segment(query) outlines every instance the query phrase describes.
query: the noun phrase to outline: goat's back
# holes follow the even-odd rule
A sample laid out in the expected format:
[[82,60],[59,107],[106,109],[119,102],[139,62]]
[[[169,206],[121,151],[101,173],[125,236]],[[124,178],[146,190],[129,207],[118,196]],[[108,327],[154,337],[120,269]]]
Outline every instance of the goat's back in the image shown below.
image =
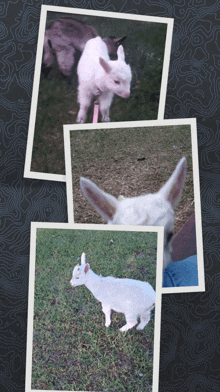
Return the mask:
[[144,282],[132,279],[103,278],[100,285],[96,298],[103,303],[110,306],[114,311],[119,312],[133,314],[140,314],[153,306],[155,302],[155,292],[151,285],[147,282]]
[[71,18],[61,18],[55,20],[51,23],[50,30],[54,30],[57,33],[63,37],[68,37],[72,45],[77,49],[81,51],[83,50],[85,46],[87,41],[93,38],[98,36],[98,34],[95,28],[91,26],[85,24],[81,22]]
[[99,57],[102,57],[104,60],[109,61],[110,59],[108,53],[107,46],[100,36],[97,37],[92,39],[88,40],[83,51],[81,58],[82,60],[86,59],[86,61],[94,62],[99,63]]
[[101,67],[99,62],[99,58],[101,57],[107,61],[109,61],[109,57],[106,44],[105,44],[101,38],[102,37],[96,37],[96,38],[89,40],[86,44],[78,64],[77,71],[79,79],[85,79],[90,80]]

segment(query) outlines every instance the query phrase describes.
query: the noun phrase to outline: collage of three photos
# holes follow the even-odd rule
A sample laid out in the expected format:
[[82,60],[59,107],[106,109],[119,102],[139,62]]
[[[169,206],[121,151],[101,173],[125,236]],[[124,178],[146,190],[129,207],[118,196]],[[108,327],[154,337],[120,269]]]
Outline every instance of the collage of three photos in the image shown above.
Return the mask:
[[197,133],[196,118],[165,120],[164,114],[173,28],[173,19],[110,12],[92,11],[43,5],[41,12],[24,174],[25,178],[66,182],[68,223],[31,223],[31,231],[26,378],[26,392],[41,390],[50,391],[101,390],[158,391],[160,348],[160,327],[162,294],[200,292],[205,291]]

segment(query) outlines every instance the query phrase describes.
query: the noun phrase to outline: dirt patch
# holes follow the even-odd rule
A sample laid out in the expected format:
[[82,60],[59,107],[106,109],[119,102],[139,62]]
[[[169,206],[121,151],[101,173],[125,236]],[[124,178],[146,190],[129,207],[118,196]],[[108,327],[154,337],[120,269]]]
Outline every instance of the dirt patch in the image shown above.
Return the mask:
[[76,131],[71,131],[71,146],[73,193],[74,205],[74,220],[78,223],[103,223],[101,218],[87,201],[81,191],[79,183],[80,176],[86,177],[96,183],[100,188],[116,197],[120,195],[127,197],[132,197],[148,193],[156,193],[171,175],[180,159],[185,156],[187,160],[187,174],[184,189],[180,203],[176,210],[175,233],[180,229],[194,211],[194,201],[192,163],[191,132],[189,126],[176,126],[174,127],[145,127],[141,128],[113,129],[90,130]]

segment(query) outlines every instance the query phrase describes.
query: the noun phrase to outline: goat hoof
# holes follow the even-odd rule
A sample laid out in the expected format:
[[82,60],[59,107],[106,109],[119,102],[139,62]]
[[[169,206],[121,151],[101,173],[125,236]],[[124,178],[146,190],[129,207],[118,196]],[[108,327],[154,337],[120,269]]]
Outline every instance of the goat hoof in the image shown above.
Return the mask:
[[76,121],[76,122],[80,124],[81,123],[85,123],[86,117],[83,115],[78,114]]
[[79,124],[82,124],[86,121],[83,119],[79,119],[77,118],[76,122]]
[[127,326],[126,325],[120,328],[121,333],[122,332],[126,332],[127,330]]
[[102,119],[102,122],[110,122],[110,117],[104,117],[106,118]]

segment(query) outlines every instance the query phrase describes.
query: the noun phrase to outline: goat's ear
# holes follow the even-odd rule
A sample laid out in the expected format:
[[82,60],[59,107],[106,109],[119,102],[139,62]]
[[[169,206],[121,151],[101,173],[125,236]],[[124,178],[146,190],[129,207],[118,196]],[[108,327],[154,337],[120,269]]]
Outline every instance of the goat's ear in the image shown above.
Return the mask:
[[127,38],[125,35],[124,37],[118,38],[114,38],[114,40],[115,44],[119,46],[120,45],[121,45],[123,41]]
[[88,262],[85,266],[84,270],[85,274],[89,271],[90,267],[90,265]]
[[91,181],[85,178],[81,177],[80,180],[80,184],[82,191],[84,195],[90,203],[101,216],[105,222],[108,222],[112,220],[116,211],[119,201],[113,196],[103,191]]
[[85,264],[86,258],[85,257],[85,253],[83,252],[81,256],[81,264]]
[[118,60],[125,61],[125,57],[124,50],[122,45],[120,45],[117,50],[117,52]]
[[173,208],[175,208],[178,204],[181,197],[182,192],[184,184],[186,173],[186,159],[184,156],[179,162],[176,167],[173,173],[169,179],[165,184],[160,190],[159,193],[162,194],[165,199],[170,202]]
[[101,66],[102,66],[106,73],[110,73],[111,69],[110,65],[101,57],[99,57],[99,61]]

